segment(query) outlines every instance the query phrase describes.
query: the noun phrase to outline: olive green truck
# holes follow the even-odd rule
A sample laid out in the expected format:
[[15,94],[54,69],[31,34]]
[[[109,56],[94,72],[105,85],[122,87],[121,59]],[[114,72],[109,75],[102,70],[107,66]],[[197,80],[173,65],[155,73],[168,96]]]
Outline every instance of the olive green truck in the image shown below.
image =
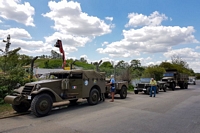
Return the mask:
[[35,116],[39,117],[44,116],[49,114],[53,107],[53,103],[65,101],[69,101],[72,103],[76,103],[77,100],[81,98],[82,99],[87,99],[87,102],[91,105],[97,105],[100,100],[104,101],[105,99],[104,95],[106,91],[106,86],[105,73],[103,72],[98,72],[91,70],[59,70],[61,71],[54,72],[50,72],[49,77],[49,79],[33,82],[27,83],[23,86],[19,87],[19,88],[14,90],[14,92],[10,95],[6,96],[4,99],[6,103],[12,104],[13,109],[19,113],[28,111],[31,107],[31,110]]

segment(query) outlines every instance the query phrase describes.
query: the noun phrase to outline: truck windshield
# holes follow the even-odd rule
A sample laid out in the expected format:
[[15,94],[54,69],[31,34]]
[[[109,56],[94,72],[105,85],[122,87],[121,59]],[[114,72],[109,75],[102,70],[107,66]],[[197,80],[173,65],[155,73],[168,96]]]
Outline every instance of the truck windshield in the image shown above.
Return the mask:
[[82,73],[76,74],[62,73],[52,73],[54,74],[50,74],[50,79],[67,79],[65,78],[72,79],[82,79]]
[[174,73],[166,73],[162,76],[167,77],[173,77],[174,75]]

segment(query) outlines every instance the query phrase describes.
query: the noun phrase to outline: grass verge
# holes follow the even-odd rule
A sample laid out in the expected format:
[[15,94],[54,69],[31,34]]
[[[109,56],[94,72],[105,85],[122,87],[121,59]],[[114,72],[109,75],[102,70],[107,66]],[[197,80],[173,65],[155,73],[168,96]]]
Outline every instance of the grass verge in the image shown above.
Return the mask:
[[14,111],[11,105],[9,104],[0,104],[0,118],[4,117],[13,113]]

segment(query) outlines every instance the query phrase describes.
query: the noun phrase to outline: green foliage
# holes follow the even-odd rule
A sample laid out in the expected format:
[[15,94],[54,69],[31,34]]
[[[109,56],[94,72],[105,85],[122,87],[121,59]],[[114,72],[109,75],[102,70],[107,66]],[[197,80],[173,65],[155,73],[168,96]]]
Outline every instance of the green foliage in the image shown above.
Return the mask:
[[133,91],[134,90],[134,86],[131,84],[129,84],[128,89],[129,91]]
[[107,68],[112,69],[113,67],[113,66],[110,61],[105,61],[107,62],[103,62],[100,66],[100,68]]
[[155,79],[156,80],[160,80],[162,78],[165,71],[165,69],[164,68],[157,65],[150,65],[152,66],[148,66],[145,70],[142,76],[143,77],[151,77]]
[[76,61],[74,64],[79,67],[81,67],[86,70],[95,70],[96,68],[94,65],[90,64],[86,63],[88,62],[80,61]]

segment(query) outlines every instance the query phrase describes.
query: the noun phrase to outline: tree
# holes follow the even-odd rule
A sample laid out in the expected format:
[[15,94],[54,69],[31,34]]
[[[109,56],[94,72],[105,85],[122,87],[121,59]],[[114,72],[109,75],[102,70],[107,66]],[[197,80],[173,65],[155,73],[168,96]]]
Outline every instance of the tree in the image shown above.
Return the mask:
[[103,62],[100,66],[100,68],[104,68],[103,67],[107,68],[111,68],[112,70],[113,66],[110,61],[107,61]]
[[144,72],[142,76],[143,77],[150,77],[155,79],[156,80],[160,80],[163,76],[164,72],[165,74],[165,69],[164,68],[157,65],[151,65],[147,67]]

